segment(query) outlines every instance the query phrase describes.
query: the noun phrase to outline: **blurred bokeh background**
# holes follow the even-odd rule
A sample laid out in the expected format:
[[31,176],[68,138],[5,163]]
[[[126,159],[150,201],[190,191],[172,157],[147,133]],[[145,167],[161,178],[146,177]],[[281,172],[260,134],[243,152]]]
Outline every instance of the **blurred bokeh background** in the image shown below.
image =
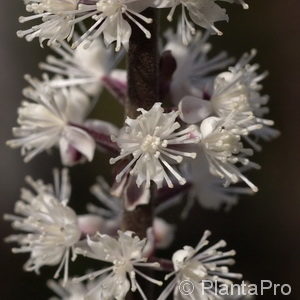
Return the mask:
[[[241,199],[240,204],[227,214],[195,209],[189,219],[181,223],[173,247],[175,249],[187,243],[195,244],[205,228],[213,231],[213,239],[224,238],[232,248],[237,249],[237,264],[234,269],[243,273],[245,278],[253,283],[268,279],[280,284],[287,283],[292,285],[293,291],[290,297],[274,296],[270,293],[259,299],[300,299],[300,137],[300,0],[273,1],[261,0],[249,0],[250,10],[245,12],[237,6],[228,8],[231,23],[220,25],[224,32],[223,38],[212,38],[215,50],[225,49],[233,56],[238,57],[244,52],[254,48],[258,49],[257,61],[271,73],[265,81],[265,92],[271,96],[271,116],[276,122],[276,127],[282,131],[282,136],[274,142],[264,145],[264,151],[256,156],[256,161],[263,166],[262,171],[252,174],[253,181],[261,188],[255,197]],[[17,38],[15,33],[21,26],[16,19],[24,13],[23,2],[16,1],[2,1],[0,13],[1,22],[0,33],[0,92],[1,98],[0,121],[1,145],[0,156],[0,184],[1,190],[0,213],[12,212],[14,204],[18,198],[20,189],[24,184],[24,176],[30,173],[33,178],[42,178],[50,182],[52,166],[60,166],[56,151],[51,155],[40,155],[29,164],[24,164],[18,151],[13,151],[5,146],[5,141],[11,137],[11,128],[15,125],[17,108],[22,98],[21,91],[25,84],[23,74],[28,73],[38,76],[40,73],[36,65],[46,56],[47,49],[41,49],[36,41],[29,43]],[[45,278],[49,278],[54,271],[45,268],[40,277],[32,273],[23,273],[22,266],[26,259],[26,255],[12,255],[10,246],[1,242],[0,254],[1,280],[0,299],[6,300],[29,299],[47,299],[50,294],[45,285]],[[73,197],[71,205],[81,211],[85,202],[91,198],[87,190],[99,173],[107,173],[107,157],[98,155],[92,164],[88,164],[72,169]],[[109,119],[112,111],[120,111],[118,105],[110,98],[104,97],[96,115]],[[10,225],[1,221],[0,232],[1,240],[11,232]],[[117,123],[122,120],[119,114]]]

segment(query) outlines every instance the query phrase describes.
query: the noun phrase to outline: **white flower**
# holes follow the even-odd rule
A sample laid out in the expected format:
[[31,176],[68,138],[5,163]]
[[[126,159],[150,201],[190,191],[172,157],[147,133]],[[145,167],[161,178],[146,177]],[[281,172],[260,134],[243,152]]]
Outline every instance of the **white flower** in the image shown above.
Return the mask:
[[200,143],[201,149],[204,153],[209,163],[210,172],[214,175],[224,179],[224,185],[228,186],[232,183],[236,183],[242,180],[250,187],[253,192],[257,192],[258,188],[246,178],[235,164],[239,163],[244,166],[258,167],[257,165],[249,161],[247,157],[253,154],[252,149],[244,148],[244,147],[240,137],[249,134],[249,130],[244,128],[242,123],[237,122],[232,113],[226,119],[222,119],[215,117],[210,117],[204,120],[201,124],[199,132],[200,136]]
[[24,0],[24,2],[26,6],[26,10],[29,12],[33,12],[39,14],[43,13],[44,12],[55,13],[59,14],[64,12],[65,11],[70,11],[76,9],[78,0]]
[[[234,109],[242,114],[245,113],[252,112],[260,115],[265,108],[260,107],[267,102],[268,96],[261,96],[259,92],[262,87],[259,83],[267,76],[267,71],[259,76],[256,72],[260,65],[250,65],[249,63],[257,53],[254,49],[250,54],[244,54],[234,67],[229,68],[229,71],[220,74],[216,77],[214,87],[214,93],[211,100],[214,110],[218,116],[223,117],[227,116]],[[257,122],[264,122],[260,118]]]
[[61,57],[48,56],[45,63],[40,63],[40,68],[55,74],[63,76],[63,78],[53,79],[50,83],[51,86],[57,88],[78,85],[90,94],[95,95],[99,94],[104,83],[103,79],[108,76],[120,81],[126,83],[126,72],[119,70],[112,70],[115,67],[116,61],[110,48],[106,48],[100,39],[94,41],[88,49],[84,49],[82,45],[78,46],[74,51],[66,42],[63,42],[60,48],[55,47],[51,48]]
[[239,195],[252,195],[253,191],[249,188],[245,187],[234,186],[225,188],[223,185],[222,179],[211,174],[209,168],[209,164],[202,150],[198,152],[196,160],[191,163],[187,162],[183,167],[188,182],[192,183],[188,193],[187,203],[181,216],[186,217],[194,204],[195,200],[203,207],[207,209],[219,210],[224,207],[226,211],[238,203]]
[[62,43],[62,41],[66,39],[70,40],[72,38],[74,30],[74,24],[72,21],[74,20],[77,9],[78,0],[25,0],[26,8],[27,12],[35,13],[31,16],[19,18],[19,22],[22,23],[37,19],[43,20],[41,24],[32,26],[30,29],[16,32],[19,37],[24,37],[25,35],[27,41],[31,41],[35,38],[39,38],[41,46],[44,40],[48,40],[48,45],[56,46]]
[[64,282],[66,282],[68,275],[69,260],[75,245],[79,240],[81,234],[78,226],[77,217],[75,213],[67,204],[69,200],[71,190],[67,170],[63,169],[61,176],[61,183],[60,180],[58,170],[55,170],[54,175],[55,186],[49,185],[45,185],[41,180],[35,181],[29,177],[25,178],[28,183],[32,187],[33,191],[23,188],[21,195],[21,199],[15,204],[15,213],[19,215],[6,215],[5,219],[12,221],[13,228],[26,232],[23,234],[12,235],[7,238],[7,242],[17,242],[21,248],[13,248],[13,253],[30,253],[30,257],[24,266],[25,271],[34,271],[39,274],[39,269],[43,266],[48,265],[52,266],[60,264],[56,273],[55,277],[59,276],[60,271],[64,268]]
[[69,42],[73,37],[75,24],[80,23],[85,20],[90,18],[96,21],[77,41],[73,43],[72,47],[75,48],[85,41],[84,47],[87,47],[102,34],[106,45],[116,42],[116,51],[119,51],[122,45],[127,49],[131,32],[131,26],[127,20],[129,20],[141,29],[145,34],[147,38],[151,38],[151,33],[142,25],[141,21],[147,24],[151,23],[152,19],[144,17],[140,12],[149,7],[151,2],[143,0],[103,0],[81,3],[77,0],[25,0],[27,11],[34,13],[32,16],[18,18],[21,23],[41,18],[43,23],[34,26],[30,29],[16,32],[19,37],[25,37],[29,42],[38,36],[41,46],[44,40],[48,40],[48,46],[59,46],[66,38]]
[[144,181],[149,189],[151,180],[154,181],[159,188],[165,180],[170,188],[174,185],[166,172],[166,168],[177,180],[182,186],[186,181],[172,166],[168,161],[175,163],[181,163],[184,157],[196,158],[196,154],[181,150],[175,147],[196,143],[197,139],[193,137],[191,133],[195,130],[193,126],[177,132],[176,130],[180,128],[180,124],[175,120],[178,116],[178,112],[165,113],[160,103],[155,103],[149,111],[140,108],[141,115],[134,119],[127,118],[125,122],[126,126],[116,139],[121,151],[119,156],[110,160],[110,163],[113,164],[127,157],[133,156],[129,163],[115,178],[118,183],[124,175],[131,169],[130,174],[137,176],[136,182],[139,187]]
[[111,266],[75,279],[76,283],[86,279],[94,279],[99,276],[103,275],[96,289],[100,292],[100,298],[104,300],[109,300],[114,299],[123,300],[131,288],[134,293],[137,289],[143,299],[147,299],[136,279],[136,275],[139,275],[150,282],[159,285],[163,283],[149,277],[137,269],[139,267],[159,267],[159,263],[146,263],[147,259],[143,255],[143,250],[146,244],[146,239],[141,240],[131,232],[128,231],[124,232],[118,231],[119,236],[117,240],[107,235],[98,234],[93,238],[88,237],[87,242],[88,248],[84,249],[78,248],[76,252],[85,256],[111,264]]
[[203,236],[197,246],[194,248],[186,246],[181,250],[176,251],[173,256],[172,259],[174,267],[174,271],[166,276],[167,279],[175,275],[175,277],[164,290],[158,299],[159,300],[163,300],[167,299],[170,293],[174,291],[174,300],[185,299],[191,299],[191,294],[184,295],[184,293],[180,293],[180,284],[187,279],[193,286],[194,290],[192,294],[193,299],[201,300],[212,299],[221,299],[214,295],[216,291],[205,288],[205,282],[211,281],[229,285],[232,283],[231,279],[240,279],[242,274],[232,273],[229,271],[228,266],[234,264],[234,261],[231,257],[235,255],[235,251],[233,250],[225,252],[219,250],[227,245],[223,239],[214,245],[202,250],[209,243],[207,239],[211,233],[206,230]]
[[176,34],[172,30],[168,30],[165,35],[167,42],[163,50],[170,50],[176,61],[177,67],[172,77],[171,92],[172,101],[177,105],[182,98],[189,95],[192,95],[202,99],[210,98],[213,87],[213,82],[215,77],[212,73],[223,69],[229,65],[232,61],[232,59],[228,58],[226,52],[222,52],[211,58],[207,57],[211,49],[211,44],[207,42],[209,36],[207,31],[204,35],[199,31],[197,32],[192,42],[187,46],[182,43],[181,36],[181,29],[179,26]]
[[22,155],[25,155],[25,161],[28,162],[36,155],[55,146],[59,146],[62,160],[64,164],[69,165],[73,164],[68,151],[75,149],[90,161],[94,158],[95,142],[90,135],[83,130],[71,124],[81,125],[84,121],[90,107],[90,102],[87,96],[81,91],[74,87],[67,89],[51,89],[48,83],[39,81],[27,76],[27,79],[32,86],[24,90],[24,96],[30,99],[24,101],[18,111],[19,116],[18,121],[20,127],[14,128],[13,132],[16,138],[7,142],[8,145],[14,148],[21,147]]
[[[213,92],[210,101],[192,96],[188,96],[182,99],[179,108],[183,120],[188,123],[198,123],[204,118],[210,115],[215,115],[224,118],[235,111],[234,116],[237,122],[243,122],[243,126],[247,127],[252,126],[251,130],[253,135],[258,135],[267,140],[278,135],[278,131],[269,127],[275,123],[271,120],[265,119],[264,116],[269,111],[266,105],[268,101],[268,96],[261,96],[260,91],[262,87],[259,82],[266,77],[267,73],[259,75],[256,72],[260,65],[250,65],[249,63],[256,54],[255,49],[249,54],[245,54],[234,67],[229,68],[229,71],[219,74],[215,79]],[[260,146],[255,143],[249,137],[245,137],[256,150],[260,150]],[[249,122],[245,122],[247,118]]]
[[152,19],[144,17],[140,12],[149,7],[149,1],[141,0],[100,0],[94,5],[79,4],[80,10],[86,12],[88,16],[93,18],[96,22],[71,46],[75,48],[84,41],[85,41],[84,47],[88,47],[92,41],[98,38],[102,34],[106,45],[110,45],[111,43],[116,42],[115,50],[119,51],[122,45],[126,48],[128,48],[129,40],[132,31],[131,26],[127,20],[130,20],[134,25],[139,27],[145,34],[146,38],[151,38],[151,34],[140,21],[148,24],[152,22]]
[[179,5],[181,7],[181,11],[180,26],[182,29],[182,41],[186,46],[192,39],[192,35],[196,34],[196,30],[194,24],[207,29],[220,35],[223,34],[215,27],[214,23],[220,21],[228,21],[228,17],[225,9],[222,9],[219,5],[214,2],[217,0],[157,0],[157,7],[171,7],[170,13],[167,18],[170,21],[172,21],[176,9]]

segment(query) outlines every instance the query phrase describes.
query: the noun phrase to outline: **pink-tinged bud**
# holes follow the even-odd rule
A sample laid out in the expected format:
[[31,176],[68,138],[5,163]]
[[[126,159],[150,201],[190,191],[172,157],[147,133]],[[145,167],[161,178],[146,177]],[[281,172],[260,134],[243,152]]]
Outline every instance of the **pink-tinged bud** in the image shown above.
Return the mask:
[[118,218],[110,219],[106,219],[96,215],[88,214],[86,215],[82,215],[78,217],[79,228],[80,228],[82,234],[92,236],[98,232],[102,234],[107,234],[112,236],[116,236],[117,232],[120,227],[120,219]]
[[174,226],[168,223],[162,219],[160,218],[155,218],[154,223],[154,232],[156,248],[163,249],[168,248],[172,242],[174,238],[174,233],[175,229]]
[[94,215],[82,215],[78,217],[78,222],[80,230],[83,235],[88,235],[92,236],[93,235],[97,232],[101,232],[101,228],[103,227],[104,219],[98,216]]

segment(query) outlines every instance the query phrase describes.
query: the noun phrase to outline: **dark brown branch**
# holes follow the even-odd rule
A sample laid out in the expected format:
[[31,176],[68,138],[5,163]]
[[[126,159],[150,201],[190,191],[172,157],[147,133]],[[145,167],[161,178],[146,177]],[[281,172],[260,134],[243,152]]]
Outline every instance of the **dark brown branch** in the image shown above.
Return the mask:
[[[157,10],[149,8],[143,12],[144,16],[153,20],[153,23],[146,26],[151,33],[151,39],[147,39],[144,33],[132,23],[132,33],[129,44],[128,63],[128,98],[125,107],[125,111],[126,115],[132,118],[136,118],[138,115],[137,109],[142,108],[149,110],[155,102],[159,101],[159,63],[158,40],[158,25]],[[124,210],[122,225],[122,230],[129,230],[133,231],[141,238],[145,238],[147,235],[147,229],[153,225],[153,202],[151,199],[149,204],[140,206],[131,212]],[[126,298],[127,300],[140,299],[141,296],[129,293]]]
[[128,101],[126,105],[126,114],[131,117],[136,117],[138,113],[135,109],[139,108],[150,109],[154,103],[159,101],[159,63],[158,40],[157,10],[149,8],[142,13],[145,17],[153,19],[153,23],[148,25],[147,28],[151,33],[151,39],[147,39],[142,31],[134,25],[132,25],[132,35],[130,40],[128,58]]
[[[155,102],[159,101],[159,64],[158,41],[157,10],[149,8],[142,13],[145,17],[153,19],[153,23],[149,24],[147,28],[151,33],[151,39],[147,39],[142,31],[134,25],[132,25],[132,35],[130,39],[128,58],[128,99],[126,105],[126,115],[134,119],[139,113],[137,111],[138,108],[150,109]],[[122,229],[125,230],[132,230],[141,238],[145,238],[147,233],[147,228],[151,227],[153,222],[153,206],[151,202],[147,205],[139,206],[132,212],[125,211],[123,216]]]

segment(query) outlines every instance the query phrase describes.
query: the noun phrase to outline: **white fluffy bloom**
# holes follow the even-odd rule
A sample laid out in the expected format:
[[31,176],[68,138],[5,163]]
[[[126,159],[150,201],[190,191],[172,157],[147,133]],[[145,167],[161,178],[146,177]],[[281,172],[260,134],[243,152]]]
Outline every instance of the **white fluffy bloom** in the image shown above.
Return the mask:
[[79,6],[81,11],[87,13],[87,17],[92,17],[96,22],[74,43],[72,47],[76,47],[84,41],[84,47],[88,47],[92,41],[98,38],[102,34],[106,45],[116,42],[115,50],[119,51],[122,45],[127,49],[132,30],[131,26],[127,20],[130,20],[134,25],[139,27],[145,34],[147,38],[151,38],[151,34],[141,22],[148,24],[152,22],[152,19],[144,17],[141,13],[144,10],[149,6],[149,1],[141,0],[98,0],[95,4],[91,5],[80,4]]
[[42,23],[27,30],[16,32],[19,37],[26,37],[27,41],[31,41],[38,36],[41,46],[44,40],[49,40],[47,45],[59,46],[66,38],[69,42],[73,37],[75,24],[79,23],[87,19],[94,19],[95,22],[71,47],[75,48],[85,40],[84,47],[87,47],[102,34],[106,45],[116,42],[116,51],[119,51],[122,45],[127,49],[132,29],[127,19],[140,28],[145,34],[147,38],[151,38],[151,34],[141,22],[148,24],[152,22],[152,19],[144,17],[140,12],[150,6],[151,1],[147,0],[100,0],[81,3],[77,0],[25,0],[27,11],[34,14],[31,16],[18,18],[21,23],[42,18]]
[[[183,43],[186,45],[192,40],[192,36],[196,33],[195,25],[197,25],[219,35],[222,35],[222,32],[215,27],[214,23],[220,21],[228,21],[229,19],[225,9],[222,8],[216,3],[218,0],[155,0],[155,6],[159,8],[169,7],[171,8],[167,18],[171,22],[177,7],[180,6],[181,10],[181,15],[179,25],[181,27],[182,39]],[[248,9],[250,7],[242,0],[219,0],[221,1],[225,1],[231,3],[238,3],[242,5],[244,9]]]
[[249,161],[247,157],[253,154],[252,149],[244,148],[241,137],[249,134],[249,129],[243,128],[243,124],[235,121],[233,114],[223,119],[215,117],[210,117],[206,119],[201,123],[199,132],[200,136],[200,146],[209,163],[210,172],[214,175],[224,179],[224,185],[227,186],[233,183],[237,183],[241,180],[245,182],[254,192],[258,192],[258,188],[246,178],[235,164],[240,164],[245,166],[258,167],[257,165]]
[[[188,123],[198,123],[204,118],[210,115],[216,115],[222,118],[226,118],[230,114],[235,111],[234,117],[236,122],[243,123],[244,128],[251,126],[252,134],[259,136],[267,140],[278,135],[278,131],[269,127],[275,123],[271,120],[265,119],[264,115],[269,112],[267,107],[268,97],[260,94],[262,87],[259,82],[266,77],[267,73],[259,75],[256,72],[259,67],[257,64],[251,65],[249,63],[256,54],[255,49],[249,54],[245,54],[234,67],[229,68],[229,71],[221,73],[215,78],[213,92],[209,101],[202,99],[198,97],[190,96],[183,98],[179,106],[182,119]],[[260,150],[260,146],[256,144],[248,137],[245,137],[256,150]]]
[[192,39],[192,35],[196,34],[196,30],[194,24],[207,29],[220,35],[223,34],[215,27],[214,23],[220,21],[228,21],[228,17],[225,9],[221,8],[216,2],[216,0],[158,0],[157,3],[158,7],[170,7],[171,9],[167,17],[168,21],[172,21],[176,9],[179,5],[181,9],[180,26],[182,29],[182,41],[186,46]]
[[[214,290],[209,290],[205,284],[208,281],[217,282],[228,285],[232,283],[231,279],[240,279],[242,274],[232,273],[229,271],[228,266],[234,264],[234,260],[230,258],[236,254],[234,250],[223,252],[219,249],[226,246],[226,243],[223,239],[214,245],[209,247],[204,250],[202,249],[209,243],[207,239],[211,233],[206,230],[203,236],[197,246],[194,248],[186,246],[181,250],[176,251],[173,255],[172,259],[174,268],[174,272],[167,275],[166,279],[175,276],[159,297],[158,300],[163,300],[167,299],[170,293],[174,290],[174,300],[180,300],[191,299],[191,295],[195,299],[200,300],[213,299],[219,299]],[[192,295],[188,294],[180,293],[180,284],[186,280],[188,281],[193,285],[194,289]]]
[[70,40],[72,38],[74,30],[74,25],[73,21],[77,10],[78,0],[25,0],[26,8],[27,11],[34,14],[31,16],[19,18],[19,22],[22,23],[38,19],[42,20],[41,24],[32,26],[30,29],[16,32],[19,37],[24,37],[25,35],[27,41],[31,41],[35,38],[39,38],[41,46],[42,46],[43,41],[48,40],[48,45],[54,45],[56,46],[66,39]]
[[167,41],[164,50],[168,50],[172,52],[177,64],[177,67],[172,77],[171,92],[172,101],[177,105],[182,98],[186,96],[191,95],[204,99],[210,98],[213,87],[214,76],[212,74],[217,71],[222,70],[232,62],[232,59],[228,58],[226,52],[222,52],[217,55],[210,58],[208,55],[211,49],[211,44],[207,42],[209,36],[208,33],[202,34],[199,30],[196,34],[192,42],[187,46],[182,43],[181,36],[181,29],[179,26],[176,34],[172,30],[168,30],[165,35]]
[[227,211],[233,206],[237,204],[240,195],[252,195],[253,191],[247,187],[234,186],[225,188],[223,185],[222,179],[211,174],[208,162],[203,152],[204,151],[199,151],[196,160],[191,163],[186,163],[183,168],[187,179],[192,184],[188,194],[187,203],[182,215],[185,218],[196,200],[203,208],[217,210],[223,208]]
[[30,99],[24,101],[18,111],[19,116],[18,121],[20,127],[14,128],[13,132],[16,138],[7,142],[8,145],[14,148],[21,147],[22,155],[25,155],[25,161],[28,162],[36,155],[55,146],[59,146],[62,160],[64,164],[68,165],[73,164],[69,157],[70,148],[75,149],[90,161],[94,158],[95,142],[92,137],[83,130],[72,125],[72,124],[81,125],[84,121],[90,107],[90,100],[83,92],[76,88],[54,90],[50,88],[48,82],[41,82],[28,76],[27,79],[32,86],[24,90],[24,96]]
[[166,169],[177,179],[179,183],[183,185],[186,181],[173,167],[168,161],[175,163],[181,163],[184,157],[196,158],[196,154],[180,150],[177,146],[182,146],[188,144],[196,143],[198,139],[190,135],[195,130],[194,126],[189,127],[180,131],[176,131],[181,125],[175,120],[178,116],[178,112],[165,113],[160,103],[155,103],[149,111],[142,109],[138,109],[142,114],[135,119],[127,118],[125,127],[116,139],[121,151],[119,156],[110,160],[110,163],[114,164],[118,161],[131,156],[132,158],[125,168],[117,175],[116,180],[118,183],[124,175],[130,171],[130,174],[137,176],[136,182],[139,187],[144,181],[149,189],[151,180],[155,182],[160,187],[165,179],[168,186],[172,188],[173,184],[166,171]]
[[15,213],[18,215],[6,215],[5,219],[12,221],[13,228],[26,232],[23,234],[12,235],[7,238],[7,242],[17,242],[21,248],[13,248],[13,253],[30,253],[30,257],[24,266],[25,271],[34,271],[39,273],[39,269],[43,266],[48,265],[52,266],[60,264],[55,276],[58,277],[61,270],[64,268],[64,282],[66,282],[68,275],[68,269],[71,253],[74,249],[75,244],[79,241],[81,233],[78,226],[77,216],[73,210],[67,206],[69,199],[71,190],[67,170],[63,169],[60,182],[59,174],[56,169],[54,178],[55,186],[50,185],[46,185],[40,180],[35,181],[28,176],[26,180],[33,190],[23,189],[21,195],[21,199],[15,204]]
[[[265,108],[260,107],[266,103],[268,98],[267,96],[261,96],[259,92],[262,87],[259,83],[267,76],[267,71],[259,76],[256,72],[260,65],[250,65],[249,63],[257,53],[254,49],[250,54],[245,54],[237,63],[234,67],[229,68],[229,71],[220,74],[216,77],[214,87],[214,93],[212,96],[211,102],[214,110],[219,117],[224,117],[231,113],[233,109],[241,114],[251,112],[261,115],[262,112],[266,112]],[[267,120],[262,120],[258,119],[257,122],[267,122]]]
[[53,87],[58,88],[78,85],[85,89],[89,94],[96,95],[100,92],[103,85],[103,79],[108,76],[114,78],[120,82],[126,82],[126,72],[119,70],[113,70],[116,64],[116,60],[113,55],[111,48],[106,47],[100,39],[94,41],[88,49],[84,49],[82,45],[81,45],[74,50],[64,41],[61,48],[53,47],[52,49],[60,57],[56,57],[52,55],[48,56],[45,63],[40,63],[40,68],[55,74],[63,76],[63,78],[54,78],[49,84]]
[[143,250],[146,244],[146,239],[141,240],[131,232],[128,231],[124,232],[118,231],[119,236],[117,240],[107,235],[98,234],[93,238],[88,237],[87,242],[88,249],[77,248],[77,253],[98,260],[109,263],[112,265],[98,271],[92,272],[79,278],[74,278],[75,282],[79,282],[88,279],[94,279],[102,275],[98,284],[93,290],[98,290],[100,293],[100,298],[104,300],[118,299],[123,300],[131,288],[134,293],[137,289],[143,299],[147,299],[136,279],[136,275],[139,275],[150,282],[158,285],[162,285],[162,282],[152,279],[137,269],[140,267],[159,267],[159,263],[146,263],[147,259],[143,255]]

